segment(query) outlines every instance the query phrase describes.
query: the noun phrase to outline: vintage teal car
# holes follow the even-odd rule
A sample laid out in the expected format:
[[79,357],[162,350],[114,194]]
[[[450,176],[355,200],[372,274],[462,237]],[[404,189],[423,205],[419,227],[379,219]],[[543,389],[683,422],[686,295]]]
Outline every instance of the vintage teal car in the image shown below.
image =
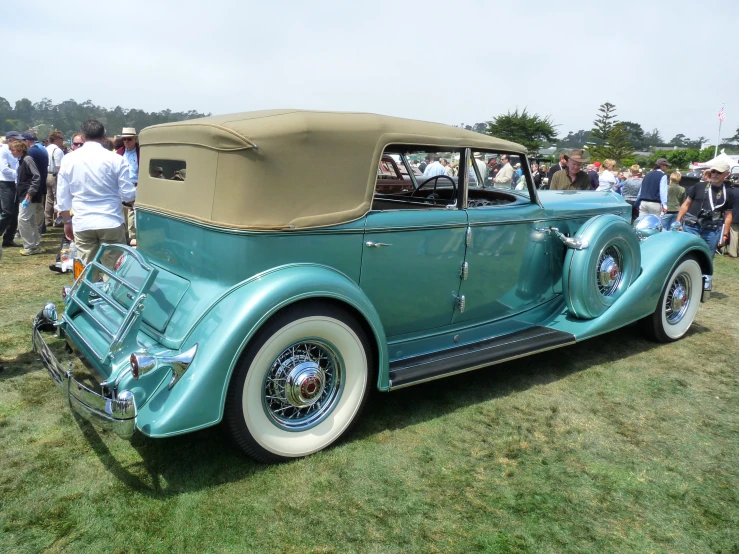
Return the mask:
[[[137,431],[149,437],[167,437],[225,423],[244,452],[263,462],[307,456],[334,443],[357,418],[372,388],[387,391],[569,345],[641,320],[646,331],[659,341],[673,341],[685,335],[710,287],[713,261],[704,241],[687,233],[659,232],[657,218],[630,223],[631,207],[614,193],[556,191],[536,192],[522,146],[454,127],[369,114],[275,110],[212,117],[151,127],[141,132],[141,166],[137,200],[138,250],[116,245],[102,250],[65,294],[66,310],[59,316],[55,304],[47,304],[34,320],[34,348],[75,412],[127,439]],[[507,190],[478,186],[487,182],[483,159],[504,153],[521,159],[528,190]],[[379,164],[390,157],[414,185],[407,190],[378,187]],[[44,337],[53,330],[66,340],[70,361]],[[99,378],[93,382],[69,369],[77,357]],[[432,160],[422,178],[410,167],[409,158]],[[437,159],[453,160],[462,170],[452,176]]]

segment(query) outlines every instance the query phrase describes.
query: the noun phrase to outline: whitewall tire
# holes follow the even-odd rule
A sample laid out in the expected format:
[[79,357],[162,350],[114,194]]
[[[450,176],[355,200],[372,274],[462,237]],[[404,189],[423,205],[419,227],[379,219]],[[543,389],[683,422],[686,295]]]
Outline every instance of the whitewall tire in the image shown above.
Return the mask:
[[362,327],[348,312],[334,305],[309,302],[289,307],[279,313],[263,327],[250,343],[234,372],[227,401],[226,418],[233,436],[240,447],[255,459],[266,462],[287,460],[306,456],[328,447],[347,431],[365,404],[374,371],[372,350]]
[[687,333],[695,318],[701,298],[703,284],[701,267],[695,258],[689,256],[682,259],[670,275],[664,288],[655,312],[645,320],[646,329],[651,337],[660,342],[671,342],[680,339]]

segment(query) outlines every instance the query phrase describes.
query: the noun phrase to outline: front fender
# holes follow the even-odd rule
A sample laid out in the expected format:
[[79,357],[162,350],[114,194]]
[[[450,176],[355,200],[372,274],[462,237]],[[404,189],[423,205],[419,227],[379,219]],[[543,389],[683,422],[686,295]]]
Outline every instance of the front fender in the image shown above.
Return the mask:
[[292,264],[273,269],[253,277],[230,289],[198,320],[183,344],[183,350],[198,343],[197,356],[181,380],[169,391],[166,386],[160,388],[142,408],[137,417],[137,427],[147,436],[160,437],[180,434],[216,424],[222,419],[229,382],[235,366],[246,345],[258,330],[275,312],[292,303],[309,298],[329,298],[345,303],[361,314],[374,335],[378,354],[378,388],[387,388],[388,349],[383,326],[375,309],[360,287],[345,275],[330,267],[311,264]]
[[578,341],[612,331],[634,322],[653,313],[656,308],[668,277],[683,257],[689,254],[696,254],[704,274],[713,274],[712,256],[704,240],[697,236],[681,232],[663,232],[654,235],[640,243],[641,253],[641,273],[632,284],[614,303],[611,307],[598,317],[590,320],[580,320],[568,314],[561,317],[547,326],[575,335]]

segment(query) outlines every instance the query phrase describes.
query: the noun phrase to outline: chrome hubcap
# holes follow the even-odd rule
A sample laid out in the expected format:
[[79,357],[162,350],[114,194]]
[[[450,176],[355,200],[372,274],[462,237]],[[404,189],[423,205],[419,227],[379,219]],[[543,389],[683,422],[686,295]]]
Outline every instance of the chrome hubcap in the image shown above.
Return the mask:
[[287,401],[293,406],[301,408],[310,406],[319,400],[320,396],[323,391],[326,377],[324,372],[317,363],[311,361],[300,364],[291,370],[287,375],[285,391]]
[[666,318],[669,324],[678,324],[684,317],[690,304],[691,281],[688,273],[682,273],[675,278],[671,285],[666,298],[665,309]]
[[605,296],[609,296],[615,293],[618,289],[623,277],[622,264],[623,266],[622,257],[620,250],[614,246],[608,246],[601,254],[598,261],[597,270],[597,281],[599,292]]
[[331,344],[315,339],[294,344],[287,348],[275,359],[265,377],[263,393],[263,402],[265,411],[275,424],[285,429],[297,431],[307,429],[320,422],[335,406],[339,398],[343,381],[343,369],[340,356]]

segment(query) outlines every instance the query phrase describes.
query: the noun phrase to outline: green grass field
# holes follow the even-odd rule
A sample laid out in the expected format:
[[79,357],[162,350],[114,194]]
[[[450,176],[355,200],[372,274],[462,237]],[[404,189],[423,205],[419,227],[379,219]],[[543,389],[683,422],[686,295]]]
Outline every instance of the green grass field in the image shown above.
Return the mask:
[[306,459],[275,466],[259,465],[239,454],[220,427],[165,441],[136,437],[129,443],[75,419],[31,349],[30,327],[33,316],[47,300],[60,301],[60,289],[71,280],[48,271],[61,234],[56,229],[44,239],[45,255],[24,258],[7,248],[0,264],[0,397],[0,553],[68,552],[81,553],[180,552],[207,553],[274,552],[598,552],[739,553],[739,260],[717,258],[713,299],[702,306],[690,335],[675,344],[659,345],[643,339],[637,325],[571,347],[387,394],[376,394],[353,432],[337,446]]

